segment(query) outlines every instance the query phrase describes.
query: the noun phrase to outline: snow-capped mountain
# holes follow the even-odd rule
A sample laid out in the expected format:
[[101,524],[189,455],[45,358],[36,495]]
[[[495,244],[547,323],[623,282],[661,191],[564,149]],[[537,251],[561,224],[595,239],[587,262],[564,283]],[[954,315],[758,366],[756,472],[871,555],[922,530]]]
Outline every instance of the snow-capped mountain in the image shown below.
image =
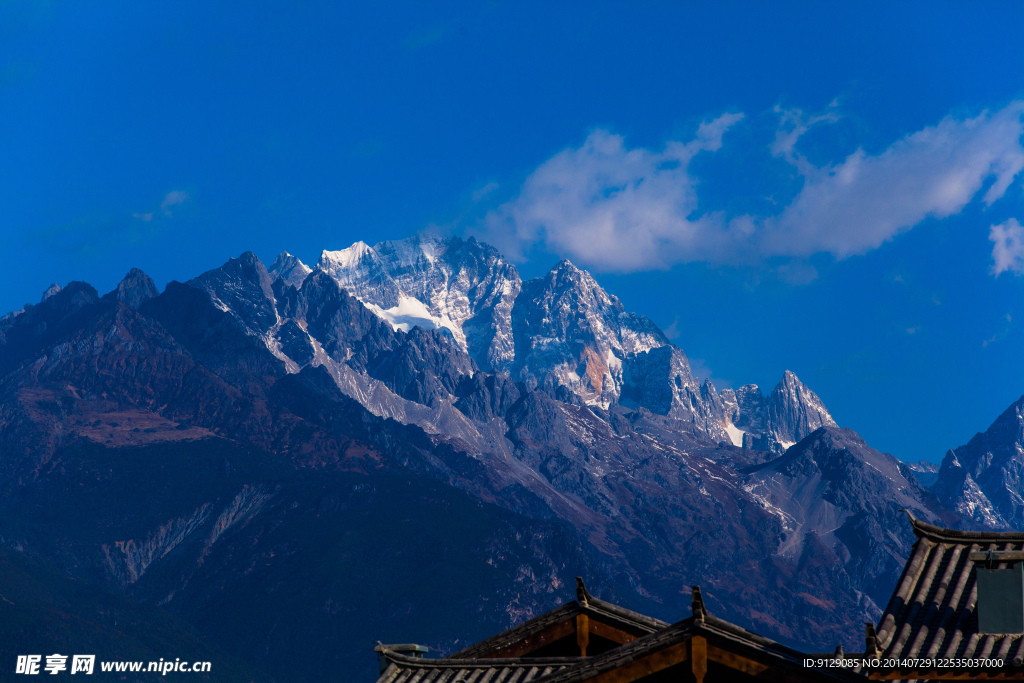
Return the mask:
[[316,266],[396,329],[407,331],[413,327],[448,329],[459,345],[484,369],[506,370],[511,365],[514,352],[511,327],[511,311],[521,285],[518,271],[493,248],[475,240],[445,239],[430,235],[420,235],[406,240],[382,242],[372,247],[360,241],[341,251],[324,251]]
[[[821,400],[789,370],[766,399],[755,384],[719,392],[710,381],[694,378],[684,351],[671,343],[649,318],[626,311],[618,299],[604,290],[590,274],[564,259],[545,276],[522,282],[517,271],[494,248],[474,240],[421,235],[404,240],[382,242],[372,247],[361,242],[339,251],[324,251],[313,270],[285,251],[277,257],[267,276],[282,297],[289,286],[301,293],[310,274],[322,273],[396,331],[435,330],[448,335],[483,371],[508,373],[512,380],[557,396],[604,408],[614,405],[642,408],[685,424],[687,428],[712,440],[753,449],[780,452],[821,426],[836,426]],[[288,315],[276,307],[264,276],[252,273],[264,294],[252,311],[242,314],[247,320],[258,310],[265,310],[258,325],[247,324],[293,372],[308,364],[327,365],[352,397],[373,393],[377,414],[410,420],[432,431],[437,427],[416,408],[404,408],[376,388],[366,372],[354,378],[344,350],[323,351],[329,346],[306,324],[303,305]],[[201,278],[196,281],[229,311],[236,287],[228,287],[223,296]],[[455,393],[435,388],[423,390],[446,406],[459,400]],[[223,275],[201,277],[222,279]]]

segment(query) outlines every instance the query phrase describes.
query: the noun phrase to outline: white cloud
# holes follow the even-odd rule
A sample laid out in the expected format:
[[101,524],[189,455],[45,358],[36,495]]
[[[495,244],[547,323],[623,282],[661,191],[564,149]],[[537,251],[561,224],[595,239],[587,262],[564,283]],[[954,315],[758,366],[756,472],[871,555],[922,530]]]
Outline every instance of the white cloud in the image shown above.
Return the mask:
[[522,247],[542,240],[553,250],[603,270],[630,271],[668,266],[694,253],[710,256],[709,243],[714,241],[716,219],[701,218],[693,221],[688,218],[698,207],[695,183],[688,173],[688,163],[701,151],[717,151],[722,145],[722,135],[744,115],[728,114],[701,124],[694,139],[686,143],[671,140],[661,152],[627,148],[622,137],[601,129],[591,133],[581,147],[562,151],[544,163],[527,178],[517,198],[487,215],[485,228],[489,238],[516,257]]
[[1024,229],[1016,219],[1011,218],[1003,223],[992,225],[990,229],[990,239],[993,243],[992,255],[993,259],[992,274],[997,276],[1004,272],[1011,271],[1019,275],[1024,274]]
[[699,212],[697,185],[688,164],[699,152],[720,150],[725,132],[743,118],[743,114],[728,114],[702,124],[690,142],[669,141],[661,151],[627,147],[622,137],[601,129],[592,132],[581,147],[566,149],[540,165],[524,182],[518,197],[490,212],[484,222],[486,236],[514,258],[535,244],[543,243],[547,248],[595,269],[624,272],[663,268],[682,262],[743,263],[774,257],[803,258],[824,252],[842,258],[865,253],[929,218],[943,218],[958,213],[988,185],[981,199],[987,206],[1000,198],[1024,167],[1024,149],[1021,145],[1023,102],[1016,102],[996,112],[985,112],[971,119],[948,116],[937,124],[908,135],[874,156],[859,148],[839,164],[816,167],[796,151],[798,140],[812,126],[837,119],[834,102],[824,114],[806,117],[801,111],[777,109],[781,124],[770,152],[794,165],[805,182],[792,201],[776,215],[726,217],[720,213]]
[[1024,168],[1024,149],[1021,145],[1023,102],[1017,102],[996,113],[963,120],[948,116],[938,124],[902,138],[877,156],[858,150],[840,164],[805,171],[805,186],[777,218],[766,220],[761,237],[759,252],[766,255],[804,256],[825,251],[841,258],[869,251],[928,218],[943,218],[960,212],[990,180],[994,180],[982,198],[987,205],[1002,197],[1014,177]]

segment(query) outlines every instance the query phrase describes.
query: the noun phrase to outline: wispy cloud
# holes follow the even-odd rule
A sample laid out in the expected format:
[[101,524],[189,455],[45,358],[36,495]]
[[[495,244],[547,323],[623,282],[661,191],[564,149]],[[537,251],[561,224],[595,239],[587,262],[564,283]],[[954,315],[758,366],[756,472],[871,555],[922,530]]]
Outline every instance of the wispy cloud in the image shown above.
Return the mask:
[[155,216],[161,216],[165,218],[172,217],[175,209],[189,201],[190,197],[185,191],[176,190],[167,193],[157,209],[152,210],[145,212],[140,212],[132,213],[133,217],[144,222],[151,222]]
[[671,324],[663,329],[663,332],[669,340],[675,340],[679,338],[681,334],[678,326],[679,322],[679,318],[677,315],[673,320]]
[[832,123],[839,120],[837,109],[839,100],[833,100],[826,112],[822,114],[809,116],[799,109],[784,109],[777,105],[774,109],[779,118],[779,123],[771,150],[774,155],[785,159],[805,174],[814,172],[814,166],[802,155],[796,151],[796,143],[809,129],[820,123]]
[[1003,340],[1009,335],[1012,324],[1012,315],[1008,313],[1004,315],[1005,323],[1004,327],[989,338],[982,341],[982,348],[986,347],[992,344]]
[[1021,145],[1023,102],[1017,102],[996,113],[984,113],[975,118],[959,120],[950,115],[937,124],[903,138],[876,156],[859,149],[838,165],[806,170],[804,188],[777,218],[765,220],[759,246],[762,254],[805,256],[826,251],[840,258],[865,253],[929,218],[944,218],[960,212],[982,189],[988,181],[993,181],[981,199],[987,206],[1003,196],[1015,176],[1024,168],[1024,149]]
[[499,183],[492,181],[475,190],[472,194],[472,200],[475,202],[479,202],[484,200],[500,187]]
[[[1000,199],[1024,166],[1022,141],[1024,101],[1015,102],[1000,110],[968,118],[948,116],[936,124],[906,136],[875,155],[859,149],[835,164],[816,166],[798,152],[799,139],[813,126],[838,120],[835,104],[816,116],[778,108],[779,126],[770,153],[794,165],[804,186],[777,214],[726,216],[720,212],[700,212],[696,179],[690,170],[690,161],[699,153],[720,150],[725,133],[744,117],[736,112],[703,123],[692,141],[669,141],[662,150],[628,147],[622,137],[603,129],[592,132],[580,147],[567,149],[541,164],[525,181],[517,197],[487,214],[482,231],[516,257],[538,244],[599,270],[624,272],[664,268],[678,263],[700,261],[722,264],[754,263],[773,256],[800,260],[821,252],[844,258],[868,252],[929,218],[944,218],[961,212],[978,194],[987,206]],[[811,269],[795,267],[778,271],[796,282],[814,279]],[[1013,256],[1019,237],[1008,232],[999,253]]]
[[992,225],[990,229],[990,239],[993,243],[992,256],[993,260],[992,273],[997,276],[1004,272],[1011,271],[1019,275],[1024,274],[1024,229],[1016,219],[1011,218],[1003,223]]
[[68,222],[26,232],[22,237],[26,247],[39,245],[65,253],[90,254],[102,251],[112,245],[134,244],[148,241],[158,234],[166,221],[170,220],[191,201],[190,195],[184,191],[176,190],[167,193],[159,203],[146,211],[127,213],[107,214],[95,213],[81,216]]
[[811,265],[800,261],[791,261],[782,265],[775,269],[775,274],[780,280],[796,285],[802,285],[807,284],[818,278],[818,270]]

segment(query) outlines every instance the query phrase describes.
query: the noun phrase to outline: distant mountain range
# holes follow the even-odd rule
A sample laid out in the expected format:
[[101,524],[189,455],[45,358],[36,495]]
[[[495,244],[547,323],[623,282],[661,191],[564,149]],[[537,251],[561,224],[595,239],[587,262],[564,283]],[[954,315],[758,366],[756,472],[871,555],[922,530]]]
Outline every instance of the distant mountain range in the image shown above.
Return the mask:
[[[448,652],[549,608],[564,598],[564,585],[581,573],[608,598],[672,621],[683,615],[691,584],[700,584],[712,612],[787,643],[815,651],[862,645],[862,622],[876,619],[895,584],[914,538],[900,511],[948,527],[1021,528],[1023,519],[1024,399],[1008,409],[988,430],[947,455],[940,468],[901,462],[836,424],[822,400],[789,370],[767,396],[755,385],[722,390],[693,376],[686,355],[648,318],[628,311],[584,271],[563,260],[544,277],[526,281],[495,249],[472,239],[422,237],[324,252],[312,269],[285,252],[268,269],[251,252],[162,293],[137,269],[104,297],[84,282],[48,289],[41,301],[0,318],[0,549],[45,566],[53,582],[76,581],[100,585],[143,613],[154,604],[173,616],[177,643],[196,638],[280,681],[319,680],[344,670],[369,681],[374,671],[371,641],[417,641]],[[27,596],[0,604],[50,647],[73,645],[75,628],[55,632]],[[0,595],[33,595],[5,585],[0,575]]]

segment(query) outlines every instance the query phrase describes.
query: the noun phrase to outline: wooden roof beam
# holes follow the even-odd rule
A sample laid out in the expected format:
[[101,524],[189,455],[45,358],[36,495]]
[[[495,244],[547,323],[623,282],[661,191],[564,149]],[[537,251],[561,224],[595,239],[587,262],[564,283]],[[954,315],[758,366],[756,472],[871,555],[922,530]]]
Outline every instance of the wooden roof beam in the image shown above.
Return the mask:
[[551,643],[576,634],[576,620],[567,620],[556,624],[540,632],[487,654],[485,658],[489,659],[496,658],[515,658],[525,656]]

